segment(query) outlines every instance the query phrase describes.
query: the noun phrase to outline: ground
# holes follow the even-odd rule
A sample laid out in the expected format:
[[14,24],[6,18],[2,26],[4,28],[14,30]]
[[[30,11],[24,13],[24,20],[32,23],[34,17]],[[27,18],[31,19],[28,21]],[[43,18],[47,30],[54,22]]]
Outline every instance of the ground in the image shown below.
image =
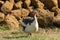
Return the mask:
[[15,38],[0,38],[0,40],[60,40],[59,36],[60,38],[60,34],[49,34],[51,35],[43,34],[34,34],[34,35],[29,37],[25,37]]
[[[53,29],[49,28],[45,29],[44,28],[40,28],[38,32],[36,33],[34,33],[30,36],[26,37],[22,36],[24,37],[16,37],[14,36],[21,35],[26,35],[26,33],[22,31],[20,32],[12,32],[8,30],[4,30],[6,29],[2,30],[2,28],[0,28],[0,40],[60,40],[60,28],[51,28]],[[13,38],[12,36],[13,34]]]

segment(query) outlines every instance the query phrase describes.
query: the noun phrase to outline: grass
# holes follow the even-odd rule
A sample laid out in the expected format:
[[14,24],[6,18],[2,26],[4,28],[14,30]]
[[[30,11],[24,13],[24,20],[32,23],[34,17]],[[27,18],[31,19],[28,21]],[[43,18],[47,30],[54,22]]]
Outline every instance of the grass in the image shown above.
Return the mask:
[[[38,33],[33,33],[33,35],[28,37],[19,37],[19,38],[4,38],[0,36],[0,40],[60,40],[60,28],[49,29],[47,31],[45,29],[42,29],[41,27]],[[6,25],[2,26],[2,29],[0,25],[0,32],[2,32],[2,34],[0,33],[0,35],[3,35],[4,31],[6,31],[6,33],[4,35],[6,35],[6,33],[9,33],[9,31],[6,31],[6,28],[7,28]],[[11,32],[11,34],[17,35],[16,34],[20,34],[23,35],[27,33],[24,33],[23,31],[22,32]],[[3,30],[3,31],[2,30]]]
[[0,30],[9,30],[9,28],[7,24],[4,24],[0,25]]
[[53,35],[50,36],[43,34],[42,35],[38,34],[34,34],[34,35],[30,37],[26,37],[16,38],[8,38],[10,39],[6,38],[0,38],[0,40],[60,40],[60,37],[59,39],[60,36],[56,36],[57,35],[51,36]]

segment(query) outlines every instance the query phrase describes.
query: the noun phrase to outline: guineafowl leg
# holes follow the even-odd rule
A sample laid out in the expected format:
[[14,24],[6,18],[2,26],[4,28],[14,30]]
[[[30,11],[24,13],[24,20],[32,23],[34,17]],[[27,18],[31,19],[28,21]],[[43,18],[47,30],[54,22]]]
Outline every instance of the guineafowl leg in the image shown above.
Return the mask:
[[28,36],[31,36],[33,34],[29,33],[28,32]]

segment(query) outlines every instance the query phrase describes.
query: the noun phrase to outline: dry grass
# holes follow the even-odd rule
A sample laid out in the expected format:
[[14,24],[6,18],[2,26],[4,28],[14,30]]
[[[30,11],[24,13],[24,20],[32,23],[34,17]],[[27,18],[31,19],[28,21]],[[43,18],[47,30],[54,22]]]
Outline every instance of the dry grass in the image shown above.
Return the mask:
[[[60,28],[56,28],[52,29],[50,28],[46,29],[40,28],[38,32],[37,33],[33,33],[33,35],[29,37],[18,37],[16,38],[15,36],[19,35],[22,36],[20,35],[25,35],[27,34],[22,31],[15,32],[11,32],[11,30],[5,30],[5,29],[4,27],[2,32],[2,28],[0,28],[0,40],[60,40]],[[8,36],[13,36],[12,35],[15,37],[8,38],[10,37]],[[3,38],[3,36],[7,36],[7,38]]]

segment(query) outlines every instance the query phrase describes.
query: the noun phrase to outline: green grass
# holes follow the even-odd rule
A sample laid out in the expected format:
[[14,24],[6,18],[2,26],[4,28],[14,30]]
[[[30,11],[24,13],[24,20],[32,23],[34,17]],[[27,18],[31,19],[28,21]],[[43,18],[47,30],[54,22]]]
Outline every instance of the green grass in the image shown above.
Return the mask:
[[34,34],[33,36],[27,37],[15,38],[8,38],[10,39],[6,38],[0,38],[0,40],[60,40],[59,36],[54,35],[53,37],[51,34],[51,37],[47,35],[43,34],[42,35],[38,34]]
[[[32,36],[26,37],[13,38],[4,38],[0,36],[0,40],[60,40],[60,29],[59,28],[55,28],[53,29],[49,29],[48,28],[47,33],[45,29],[40,29],[38,33],[34,33]],[[5,25],[1,26],[0,27],[0,32],[5,33],[4,35],[6,35],[6,33],[8,33],[10,32],[5,30],[7,29],[8,31],[8,27]],[[26,33],[25,34],[22,30],[22,32],[11,32],[11,34],[17,35],[18,34],[25,35]],[[0,35],[3,35],[3,34],[0,33]],[[3,31],[2,32],[2,30],[3,30]],[[4,32],[5,31],[7,32]]]
[[0,30],[6,31],[4,30],[9,30],[9,28],[7,24],[3,24],[1,25],[0,26]]

